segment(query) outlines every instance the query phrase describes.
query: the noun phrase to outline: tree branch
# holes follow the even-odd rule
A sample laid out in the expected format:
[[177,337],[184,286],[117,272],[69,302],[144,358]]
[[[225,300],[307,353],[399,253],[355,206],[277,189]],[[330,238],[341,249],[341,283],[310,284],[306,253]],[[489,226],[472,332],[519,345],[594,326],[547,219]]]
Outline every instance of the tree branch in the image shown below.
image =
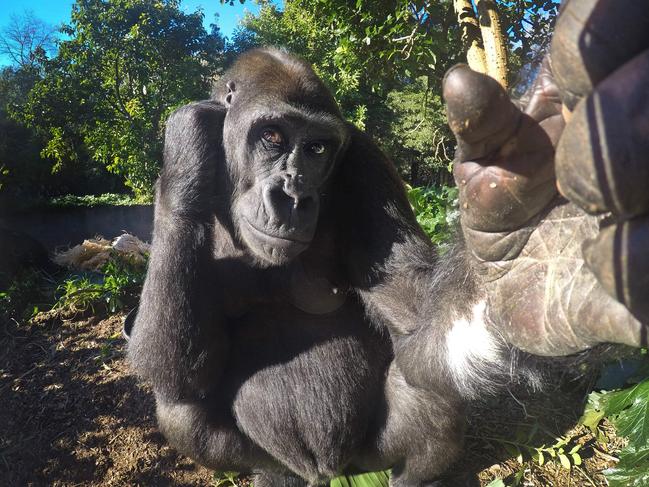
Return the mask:
[[466,52],[467,62],[471,68],[475,71],[487,74],[487,65],[479,26],[471,0],[454,0],[454,9],[457,16],[457,21],[461,28],[463,45]]

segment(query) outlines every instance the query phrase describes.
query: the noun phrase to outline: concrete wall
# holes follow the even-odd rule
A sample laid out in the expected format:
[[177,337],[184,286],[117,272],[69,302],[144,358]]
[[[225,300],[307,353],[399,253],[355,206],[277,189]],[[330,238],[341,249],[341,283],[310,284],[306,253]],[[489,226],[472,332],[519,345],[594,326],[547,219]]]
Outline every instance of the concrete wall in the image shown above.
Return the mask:
[[149,205],[138,205],[136,206],[103,206],[88,208],[65,208],[41,210],[0,217],[0,227],[11,229],[24,233],[35,239],[49,251],[59,248],[71,246],[81,243],[85,239],[100,235],[108,239],[112,239],[125,231],[134,235],[144,241],[150,242],[153,228],[153,207]]

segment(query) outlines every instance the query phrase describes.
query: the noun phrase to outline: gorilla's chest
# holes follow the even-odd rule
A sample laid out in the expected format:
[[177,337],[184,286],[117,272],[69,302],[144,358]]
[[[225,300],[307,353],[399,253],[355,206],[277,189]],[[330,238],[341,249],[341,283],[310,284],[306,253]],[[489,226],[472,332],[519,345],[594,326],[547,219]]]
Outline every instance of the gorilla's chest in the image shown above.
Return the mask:
[[384,372],[391,356],[390,342],[372,331],[357,303],[350,299],[334,313],[315,315],[303,312],[290,305],[270,306],[251,312],[230,327],[233,344],[229,375],[235,395],[233,410],[240,428],[251,438],[281,461],[300,471],[304,469],[333,474],[349,461],[351,453],[362,440],[382,389]]

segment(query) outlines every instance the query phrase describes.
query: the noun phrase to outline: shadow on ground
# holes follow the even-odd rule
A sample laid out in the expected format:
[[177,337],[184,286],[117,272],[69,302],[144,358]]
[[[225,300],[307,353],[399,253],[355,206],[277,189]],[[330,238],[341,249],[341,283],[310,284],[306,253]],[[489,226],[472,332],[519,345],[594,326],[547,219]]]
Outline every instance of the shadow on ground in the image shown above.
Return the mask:
[[2,485],[86,485],[90,486],[133,485],[182,486],[209,485],[212,476],[211,472],[176,454],[166,443],[155,427],[154,404],[151,393],[131,376],[124,358],[124,341],[120,335],[122,316],[114,316],[102,321],[92,318],[82,321],[54,322],[42,325],[20,325],[13,321],[3,324],[0,330],[0,458],[0,477]]

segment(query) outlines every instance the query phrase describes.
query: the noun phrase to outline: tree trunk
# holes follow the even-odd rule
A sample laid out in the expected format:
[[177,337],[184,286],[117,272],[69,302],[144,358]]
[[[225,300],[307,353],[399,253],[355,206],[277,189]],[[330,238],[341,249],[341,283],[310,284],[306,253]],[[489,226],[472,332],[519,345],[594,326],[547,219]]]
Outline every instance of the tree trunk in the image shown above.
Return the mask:
[[487,69],[487,73],[501,84],[507,90],[507,51],[495,0],[475,0],[479,18],[479,23],[484,47]]
[[461,27],[463,44],[466,52],[468,65],[475,71],[487,74],[487,67],[480,29],[471,0],[454,0],[454,8],[457,15],[458,23]]

